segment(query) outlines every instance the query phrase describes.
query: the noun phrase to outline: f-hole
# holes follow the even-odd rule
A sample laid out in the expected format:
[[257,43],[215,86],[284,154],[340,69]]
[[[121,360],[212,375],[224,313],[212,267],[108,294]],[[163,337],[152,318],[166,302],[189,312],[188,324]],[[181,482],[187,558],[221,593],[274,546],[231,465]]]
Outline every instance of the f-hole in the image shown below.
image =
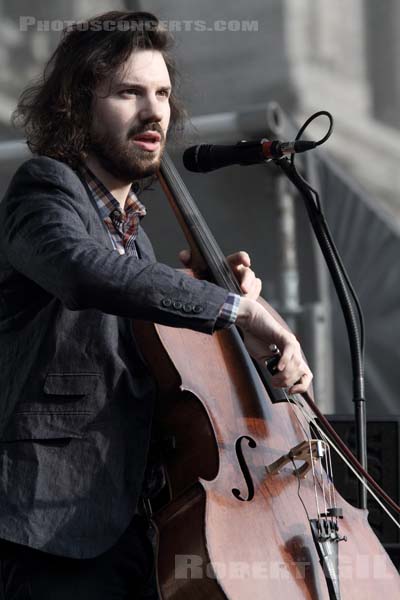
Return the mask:
[[250,501],[254,496],[254,485],[247,465],[243,455],[242,446],[242,441],[245,440],[248,442],[248,446],[253,449],[256,448],[256,443],[251,437],[247,436],[242,436],[237,439],[235,445],[235,449],[238,462],[247,486],[247,498],[244,498],[238,488],[233,488],[232,492],[235,497],[236,498],[241,501]]

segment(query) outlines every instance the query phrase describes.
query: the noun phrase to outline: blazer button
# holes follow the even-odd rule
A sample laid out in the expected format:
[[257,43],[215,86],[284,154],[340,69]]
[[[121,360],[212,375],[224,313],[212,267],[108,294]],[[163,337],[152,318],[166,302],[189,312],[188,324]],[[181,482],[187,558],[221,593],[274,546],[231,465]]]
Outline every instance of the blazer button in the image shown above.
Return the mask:
[[191,303],[187,303],[183,305],[182,309],[185,313],[189,313],[192,312],[193,308],[193,305]]
[[169,298],[163,298],[161,302],[161,303],[163,306],[168,308],[169,307],[172,305],[172,300]]
[[193,313],[198,314],[204,311],[204,306],[202,305],[194,305],[193,309]]
[[177,310],[180,310],[182,307],[182,302],[175,300],[172,302],[172,306]]

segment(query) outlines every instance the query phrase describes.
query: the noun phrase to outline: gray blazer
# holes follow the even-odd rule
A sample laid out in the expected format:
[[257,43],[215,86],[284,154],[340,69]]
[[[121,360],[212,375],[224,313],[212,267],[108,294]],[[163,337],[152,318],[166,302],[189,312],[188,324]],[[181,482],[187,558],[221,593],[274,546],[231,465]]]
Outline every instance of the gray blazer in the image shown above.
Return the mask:
[[122,533],[132,518],[141,489],[149,440],[155,390],[152,378],[131,333],[130,319],[139,319],[211,333],[227,292],[211,283],[199,281],[156,261],[150,242],[141,228],[137,240],[139,258],[118,254],[84,185],[75,172],[60,162],[44,156],[26,162],[17,170],[0,208],[0,537],[60,555],[80,558],[96,556],[112,545]]

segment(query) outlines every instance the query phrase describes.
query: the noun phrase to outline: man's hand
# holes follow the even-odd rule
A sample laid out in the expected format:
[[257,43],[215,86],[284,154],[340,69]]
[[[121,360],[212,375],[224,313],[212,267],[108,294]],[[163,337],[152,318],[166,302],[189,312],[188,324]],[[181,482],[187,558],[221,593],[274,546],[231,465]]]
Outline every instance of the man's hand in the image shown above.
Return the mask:
[[251,356],[260,361],[265,361],[273,355],[269,347],[274,343],[282,353],[278,365],[278,373],[272,377],[273,386],[289,388],[289,394],[305,392],[309,387],[313,376],[302,355],[299,343],[294,335],[288,331],[266,310],[258,303],[243,296],[240,301],[238,315],[236,323],[244,333],[244,342]]
[[227,255],[227,260],[231,267],[240,285],[244,297],[253,300],[257,300],[261,292],[262,284],[261,279],[257,278],[251,267],[251,260],[249,254],[244,251],[240,251],[228,256]]
[[[226,257],[240,285],[243,295],[240,300],[239,309],[236,323],[243,332],[245,344],[251,356],[257,360],[265,361],[273,355],[269,347],[274,343],[282,353],[278,365],[278,373],[273,376],[272,381],[275,387],[282,387],[289,388],[289,394],[305,392],[309,387],[313,376],[302,355],[300,346],[295,336],[284,328],[263,306],[256,302],[261,292],[261,281],[250,268],[251,262],[248,252],[240,251]],[[184,250],[179,253],[179,258],[185,266],[196,272],[201,272],[205,268],[200,263],[195,265],[189,250]]]
[[[255,274],[251,268],[251,259],[247,252],[243,251],[240,251],[227,256],[227,260],[230,265],[235,276],[240,285],[240,287],[244,297],[255,300],[260,296],[262,284],[261,281]],[[182,250],[179,254],[180,259],[186,268],[190,268],[195,272],[200,272],[205,268],[200,265],[195,265],[192,260],[190,250]]]

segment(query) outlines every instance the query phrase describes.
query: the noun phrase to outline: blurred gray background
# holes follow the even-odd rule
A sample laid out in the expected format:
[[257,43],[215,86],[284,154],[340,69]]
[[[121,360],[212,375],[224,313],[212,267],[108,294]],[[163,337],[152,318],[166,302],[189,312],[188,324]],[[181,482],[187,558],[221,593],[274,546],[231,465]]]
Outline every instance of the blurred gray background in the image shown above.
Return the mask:
[[[244,248],[252,255],[254,270],[263,278],[263,296],[285,315],[300,337],[315,373],[316,398],[322,409],[329,413],[352,414],[351,374],[343,319],[300,200],[285,183],[274,166],[231,167],[206,175],[188,174],[181,166],[181,150],[189,145],[207,142],[233,143],[241,139],[257,139],[271,134],[274,101],[282,110],[280,135],[293,137],[302,121],[321,108],[333,112],[336,130],[325,146],[298,162],[320,191],[328,222],[360,299],[366,317],[366,378],[369,415],[399,415],[398,399],[400,356],[400,287],[399,283],[400,181],[400,3],[395,0],[267,0],[249,0],[242,2],[177,0],[138,2],[71,1],[51,0],[0,0],[0,189],[3,193],[16,167],[28,157],[21,132],[10,128],[10,115],[24,86],[39,74],[58,41],[63,24],[114,9],[150,10],[168,22],[170,29],[175,32],[177,57],[182,75],[182,91],[193,122],[178,147],[170,148],[175,161],[225,254]],[[178,267],[177,252],[186,245],[161,193],[156,188],[143,197],[149,212],[144,223],[162,260]],[[327,127],[323,119],[310,127],[310,138],[318,138]]]

